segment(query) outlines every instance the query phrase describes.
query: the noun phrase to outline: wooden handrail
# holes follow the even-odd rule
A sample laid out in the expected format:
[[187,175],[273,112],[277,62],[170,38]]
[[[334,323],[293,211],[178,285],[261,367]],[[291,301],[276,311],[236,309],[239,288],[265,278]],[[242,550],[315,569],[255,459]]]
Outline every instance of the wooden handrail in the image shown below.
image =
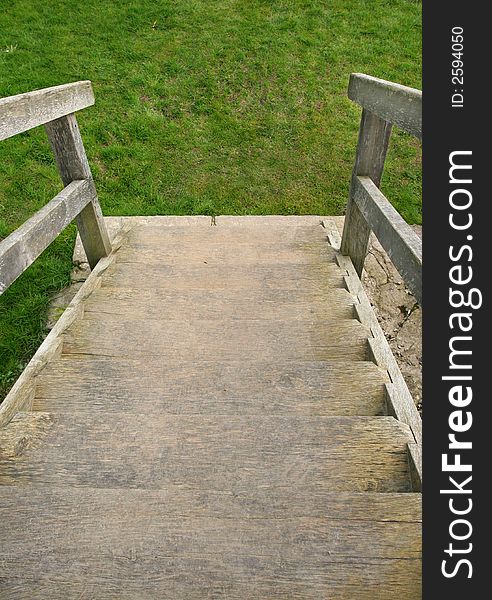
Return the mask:
[[422,137],[422,92],[419,90],[359,73],[355,73],[350,76],[348,92],[348,97],[355,102],[384,120],[399,127],[408,133],[420,138]]
[[72,220],[76,219],[79,231],[91,268],[104,256],[110,254],[111,246],[101,211],[90,169],[74,112],[95,103],[90,81],[83,81],[0,99],[0,141],[40,125],[45,125],[46,130],[65,189],[20,227],[0,243],[0,295],[23,272]]
[[94,189],[86,179],[72,182],[21,226],[5,239],[0,242],[0,294],[21,275],[61,232],[81,211],[94,197]]
[[411,291],[420,303],[422,302],[422,244],[421,240],[395,209],[370,178],[357,176],[355,180],[354,200],[369,226],[379,240],[384,249]]
[[80,110],[94,104],[94,96],[90,80],[77,82],[38,90],[31,92],[0,99],[0,141]]
[[362,74],[352,74],[349,81],[348,97],[363,107],[355,162],[346,213],[341,245],[342,254],[350,256],[357,272],[361,277],[367,253],[370,233],[374,232],[405,281],[420,303],[422,299],[421,277],[422,259],[421,241],[378,189],[381,179],[393,123],[414,136],[421,137],[422,129],[422,95],[420,91]]

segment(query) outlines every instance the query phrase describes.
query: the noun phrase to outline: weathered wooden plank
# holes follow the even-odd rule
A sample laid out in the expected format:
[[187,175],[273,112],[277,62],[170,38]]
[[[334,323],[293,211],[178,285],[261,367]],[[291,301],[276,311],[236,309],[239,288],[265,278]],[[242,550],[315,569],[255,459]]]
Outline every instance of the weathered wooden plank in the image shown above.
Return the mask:
[[55,158],[56,163],[63,183],[67,185],[75,179],[86,179],[92,181],[92,175],[81,136],[76,117],[73,113],[52,121],[46,124],[45,127]]
[[257,225],[247,227],[219,226],[197,231],[189,227],[179,227],[169,228],[146,225],[131,229],[126,247],[118,254],[119,263],[137,262],[148,264],[159,263],[172,265],[177,264],[253,264],[257,266],[265,264],[315,264],[319,262],[334,262],[335,253],[326,240],[326,234],[322,225],[303,227],[301,233],[297,227],[268,227]]
[[[260,490],[258,501],[250,494],[235,496],[226,492],[197,494],[187,489],[172,488],[166,491],[75,489],[51,489],[44,486],[33,488],[31,496],[19,487],[17,502],[12,488],[4,488],[0,493],[3,510],[12,521],[17,535],[6,535],[1,571],[6,578],[20,572],[33,578],[49,577],[53,581],[86,581],[113,582],[122,581],[133,586],[140,580],[141,589],[156,590],[167,580],[167,593],[197,592],[201,598],[227,580],[243,585],[249,580],[253,593],[241,597],[270,597],[268,590],[276,590],[280,583],[322,590],[327,581],[342,585],[341,576],[345,569],[347,579],[351,580],[356,561],[364,563],[374,579],[380,575],[379,566],[395,560],[417,561],[421,556],[420,527],[416,495],[406,494],[415,501],[411,503],[401,494],[341,494],[324,494],[314,500],[317,510],[322,510],[321,502],[325,500],[324,512],[319,516],[310,512],[312,500],[304,496],[304,509],[297,504],[301,498],[293,498],[294,507],[286,500],[272,509]],[[197,582],[192,574],[199,564],[202,574]],[[194,586],[202,581],[201,595]],[[358,597],[356,585],[350,597]],[[231,590],[230,582],[222,592]],[[285,513],[279,510],[285,504]]]
[[326,360],[334,358],[344,358],[352,360],[365,360],[367,356],[367,344],[368,330],[355,319],[316,322],[308,321],[284,321],[234,320],[220,322],[214,321],[186,320],[169,321],[163,316],[161,320],[141,319],[122,319],[117,315],[88,313],[80,323],[73,326],[64,336],[64,353],[127,357],[131,348],[131,356],[163,356],[185,360],[206,360],[212,357],[217,360],[252,360],[278,358],[308,360]]
[[106,217],[110,220],[116,220],[121,223],[130,223],[132,227],[148,226],[172,228],[179,227],[186,227],[192,230],[204,232],[212,227],[220,227],[225,226],[233,228],[237,231],[254,228],[267,229],[284,229],[289,226],[294,228],[319,226],[323,220],[330,217],[314,215],[243,215],[239,216],[229,215],[217,215],[213,226],[212,216],[200,215],[153,215],[151,216],[128,216]]
[[362,276],[365,260],[367,254],[370,234],[370,230],[358,207],[351,196],[346,206],[344,234],[342,244],[342,253],[351,257],[358,276]]
[[341,246],[342,254],[350,256],[357,273],[361,277],[367,250],[371,228],[354,197],[358,190],[358,176],[371,178],[375,188],[379,187],[388,146],[392,123],[421,138],[422,103],[420,91],[361,74],[351,74],[348,96],[363,107],[355,167],[354,168]]
[[197,264],[220,265],[246,265],[259,266],[265,264],[277,265],[286,264],[310,264],[314,265],[324,262],[334,262],[335,254],[332,248],[324,241],[320,241],[308,243],[283,243],[279,241],[259,244],[235,244],[209,241],[205,243],[198,237],[195,242],[183,243],[163,240],[149,241],[145,243],[130,242],[118,254],[118,263],[135,263],[175,265],[183,264],[190,266]]
[[409,470],[412,490],[415,492],[422,492],[422,445],[415,443],[409,443],[408,448]]
[[378,340],[369,340],[369,345],[372,355],[377,362],[381,366],[385,364],[391,379],[391,383],[386,384],[386,388],[388,407],[388,414],[391,414],[403,422],[409,425],[411,429],[417,444],[421,446],[422,442],[422,421],[409,390],[402,376],[396,370],[395,365],[398,366],[392,353],[389,354],[382,343]]
[[[269,242],[273,239],[284,241],[306,241],[326,238],[326,232],[323,223],[339,219],[339,217],[299,216],[278,216],[268,215],[260,217],[252,216],[216,216],[215,221],[216,225],[211,225],[211,217],[203,216],[160,216],[105,216],[104,220],[109,231],[116,234],[122,226],[130,230],[130,239],[139,241],[153,237],[160,240],[180,238],[185,243],[198,237],[204,241],[213,240],[230,241],[234,243]],[[77,238],[74,254],[75,262],[86,262],[85,254],[80,239]]]
[[65,355],[46,367],[36,381],[36,397],[33,402],[33,410],[55,412],[70,409],[78,412],[98,410],[150,414],[174,414],[289,415],[385,415],[385,383],[389,381],[384,372],[371,362],[350,362],[339,360],[314,362],[304,361],[228,361],[220,363],[210,360],[201,362],[164,360],[160,357],[135,359],[79,356]]
[[[240,519],[199,518],[163,517],[163,509],[150,511],[141,502],[132,510],[126,502],[122,502],[122,510],[126,508],[132,519],[118,513],[108,513],[107,519],[81,518],[79,522],[73,519],[73,513],[57,515],[73,526],[78,533],[68,534],[64,542],[50,532],[45,525],[57,526],[48,513],[46,525],[38,520],[30,521],[30,543],[26,544],[26,525],[19,532],[20,536],[9,536],[3,543],[10,551],[4,561],[3,571],[7,574],[15,573],[19,567],[14,560],[20,560],[23,569],[40,576],[57,568],[52,563],[54,554],[60,566],[69,557],[82,561],[88,561],[90,545],[96,553],[101,569],[107,575],[112,571],[121,577],[125,577],[126,567],[119,567],[115,557],[124,557],[133,544],[137,546],[135,561],[141,561],[142,569],[149,568],[151,573],[159,566],[159,559],[152,566],[152,556],[175,557],[209,556],[256,557],[266,560],[281,556],[288,571],[299,569],[329,571],[331,564],[352,559],[377,559],[420,558],[420,545],[418,537],[419,524],[365,521],[359,522],[310,517],[291,519]],[[109,548],[113,557],[104,559],[104,547]],[[146,512],[137,512],[139,508],[146,508]],[[25,551],[30,548],[33,555]]]
[[[299,224],[289,216],[287,224],[283,222],[284,217],[267,217],[263,219],[255,216],[252,220],[247,217],[217,217],[218,225],[210,226],[210,218],[204,217],[170,217],[155,216],[151,217],[104,217],[108,231],[115,233],[123,226],[129,229],[129,244],[135,242],[149,245],[150,243],[159,244],[172,243],[184,245],[201,242],[204,248],[209,242],[239,245],[282,243],[302,243],[318,241],[326,242],[326,231],[319,216],[306,222],[304,217],[299,217]],[[81,241],[77,238],[73,259],[77,262],[87,262]],[[243,218],[246,223],[240,224]]]
[[344,273],[335,262],[322,262],[318,264],[305,264],[215,265],[204,263],[189,266],[185,265],[177,265],[134,263],[120,263],[116,260],[105,275],[103,287],[122,288],[126,289],[138,287],[143,290],[164,290],[172,293],[188,290],[239,290],[259,292],[263,290],[303,290],[307,293],[318,294],[328,293],[334,288],[344,288],[343,277]]
[[342,254],[351,256],[356,272],[361,276],[367,252],[370,233],[370,228],[354,200],[355,184],[355,178],[360,175],[369,176],[378,186],[381,180],[391,132],[391,124],[365,109],[362,112],[356,156],[347,206],[341,245]]
[[99,203],[85,151],[75,115],[70,114],[45,124],[47,133],[63,183],[67,186],[72,180],[87,179],[93,189],[91,202],[77,216],[77,225],[79,232],[89,264],[93,268],[101,258],[108,255],[111,250],[111,246]]
[[184,245],[201,243],[242,245],[282,244],[302,244],[326,241],[326,230],[321,224],[296,226],[292,225],[273,224],[257,222],[244,226],[221,224],[216,226],[200,227],[185,225],[165,226],[159,224],[163,221],[158,218],[155,224],[149,219],[145,225],[139,225],[137,220],[129,235],[129,244],[135,243],[145,245],[167,243],[180,243]]
[[126,575],[119,577],[109,574],[103,578],[98,575],[98,565],[91,563],[84,571],[90,575],[82,575],[82,568],[76,573],[66,563],[50,576],[43,575],[36,579],[28,579],[26,573],[19,578],[6,577],[0,581],[0,589],[8,600],[65,600],[69,598],[103,598],[107,600],[155,600],[156,596],[163,600],[203,600],[205,591],[210,598],[237,600],[248,598],[276,600],[318,600],[326,598],[333,600],[395,600],[419,600],[421,596],[421,559],[351,559],[343,563],[331,563],[329,568],[317,569],[284,563],[282,557],[267,558],[254,556],[238,557],[216,555],[204,557],[193,556],[181,558],[154,557],[159,562],[149,574],[131,552],[132,546],[113,558],[120,570],[126,565]]
[[226,289],[222,290],[173,290],[159,289],[155,290],[134,288],[129,289],[105,287],[91,295],[85,304],[85,312],[90,313],[100,313],[120,315],[122,319],[137,318],[180,320],[196,319],[205,320],[251,319],[264,320],[301,320],[349,319],[354,317],[354,298],[344,289],[336,288],[323,294],[300,289],[288,290],[271,289],[249,290]]
[[87,107],[94,104],[94,98],[91,81],[81,81],[47,88],[0,99],[0,141],[15,135]]
[[[23,486],[4,486],[0,488],[0,514],[11,519],[19,525],[19,533],[23,534],[31,518],[37,528],[45,528],[53,533],[52,521],[57,521],[64,512],[67,520],[63,525],[70,529],[78,519],[80,524],[92,521],[96,522],[107,517],[116,521],[124,519],[124,515],[133,512],[145,518],[151,517],[157,522],[163,517],[171,519],[202,518],[232,520],[263,519],[328,518],[333,521],[360,522],[420,524],[422,520],[422,497],[420,493],[332,492],[326,490],[316,495],[312,495],[300,486],[290,494],[285,489],[285,494],[270,496],[268,490],[263,488],[246,488],[234,494],[229,490],[204,490],[181,486],[169,485],[162,489],[124,489],[54,486],[39,484],[30,488]],[[0,527],[8,527],[7,518],[1,518]],[[72,506],[72,511],[67,511],[67,506]],[[13,536],[1,536],[5,540]]]
[[419,138],[422,138],[422,91],[360,73],[353,73],[350,77],[348,92],[349,98],[386,121],[393,123],[405,131]]
[[422,302],[422,241],[404,220],[369,177],[356,177],[353,197],[361,213],[378,239],[407,285],[419,302]]
[[362,113],[354,167],[353,172],[353,177],[360,176],[369,176],[378,187],[381,181],[382,176],[391,133],[391,124],[375,115],[363,109]]
[[356,491],[401,492],[410,490],[407,454],[407,444],[413,440],[409,428],[391,417],[255,416],[165,415],[123,414],[99,410],[92,413],[18,413],[2,431],[0,442],[0,484],[5,485],[47,484],[82,487],[161,489],[170,485],[180,485],[203,490],[230,490],[233,494],[245,489],[267,488],[273,496],[294,493],[301,487],[314,494],[324,491]]
[[89,182],[83,180],[72,182],[32,217],[5,239],[0,242],[0,293],[4,292],[10,284],[22,274],[59,234],[93,198],[93,190]]

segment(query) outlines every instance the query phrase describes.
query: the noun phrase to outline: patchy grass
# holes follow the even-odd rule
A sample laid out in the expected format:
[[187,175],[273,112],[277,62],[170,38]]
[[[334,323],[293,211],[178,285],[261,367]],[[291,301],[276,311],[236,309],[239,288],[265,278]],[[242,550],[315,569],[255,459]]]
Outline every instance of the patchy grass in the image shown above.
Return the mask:
[[[13,0],[3,5],[0,20],[0,97],[81,79],[93,80],[97,105],[79,114],[79,121],[105,214],[138,215],[171,214],[338,214],[344,210],[357,135],[360,111],[345,98],[349,72],[363,72],[420,88],[421,68],[421,3],[410,0],[143,0],[58,0],[55,4],[41,0]],[[0,396],[7,390],[44,335],[44,317],[50,294],[69,280],[72,227],[0,298]],[[0,237],[8,234],[60,190],[60,185],[42,127],[0,143]],[[394,133],[383,189],[409,222],[421,222],[419,146],[405,134]]]

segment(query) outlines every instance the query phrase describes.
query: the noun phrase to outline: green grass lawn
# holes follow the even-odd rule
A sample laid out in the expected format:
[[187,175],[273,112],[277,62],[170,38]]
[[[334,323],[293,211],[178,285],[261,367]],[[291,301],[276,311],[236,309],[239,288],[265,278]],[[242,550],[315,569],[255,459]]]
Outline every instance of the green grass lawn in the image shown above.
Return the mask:
[[[79,114],[80,125],[105,215],[214,214],[341,214],[345,206],[361,111],[345,97],[350,72],[362,72],[415,87],[421,84],[421,3],[413,0],[141,0],[13,0],[2,3],[0,18],[0,97],[83,79],[92,79],[97,104]],[[9,388],[43,336],[45,311],[51,294],[69,281],[74,230],[71,226],[0,299],[0,398]],[[43,127],[0,143],[0,238],[10,233],[61,189]],[[420,146],[413,139],[395,130],[382,188],[409,222],[421,222]]]

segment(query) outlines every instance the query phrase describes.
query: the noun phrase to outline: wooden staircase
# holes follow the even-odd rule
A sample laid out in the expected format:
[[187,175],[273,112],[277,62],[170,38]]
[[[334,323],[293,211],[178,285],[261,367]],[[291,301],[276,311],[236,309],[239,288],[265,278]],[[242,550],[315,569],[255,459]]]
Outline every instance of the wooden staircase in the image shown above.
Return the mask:
[[[91,179],[73,179],[46,212],[53,231],[63,228],[68,215],[53,218],[75,196],[86,209],[78,215],[84,247],[102,229],[98,251],[88,252],[93,271],[0,407],[0,599],[69,599],[162,600],[209,599],[415,600],[420,597],[421,511],[420,420],[401,375],[364,292],[350,256],[343,256],[337,219],[314,217],[140,217],[119,219],[116,237],[109,243]],[[18,256],[35,238],[39,221],[31,221],[0,244],[0,273],[8,286],[26,266],[15,261],[2,262],[4,256]],[[73,117],[57,123],[57,138],[78,136]],[[73,168],[58,160],[62,174]]]
[[412,493],[406,445],[414,439],[408,426],[386,414],[385,386],[389,375],[368,358],[369,330],[356,317],[354,306],[359,301],[345,287],[347,272],[340,267],[324,226],[315,218],[224,218],[211,227],[207,218],[181,227],[158,218],[133,226],[79,309],[79,316],[61,335],[63,352],[38,375],[31,411],[18,413],[2,431],[0,468],[3,553],[1,561],[2,586],[7,598],[330,598],[417,598],[419,593],[420,551],[420,494]]

